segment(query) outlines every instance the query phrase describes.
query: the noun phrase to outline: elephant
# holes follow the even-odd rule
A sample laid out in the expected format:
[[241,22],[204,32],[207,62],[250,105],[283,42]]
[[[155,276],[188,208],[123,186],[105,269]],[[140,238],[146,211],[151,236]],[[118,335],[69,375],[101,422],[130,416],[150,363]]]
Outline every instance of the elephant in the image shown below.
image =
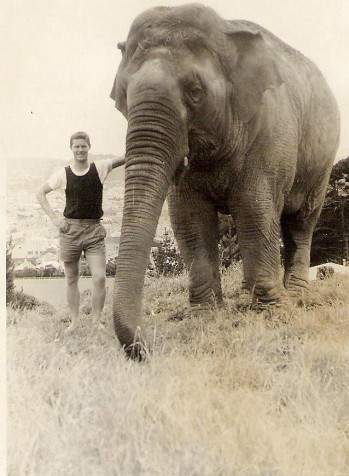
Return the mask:
[[[118,44],[122,55],[110,96],[127,121],[124,206],[113,303],[113,317],[116,334],[128,357],[142,359],[147,336],[142,326],[142,294],[150,250],[164,202],[167,198],[171,224],[179,248],[189,273],[189,308],[194,314],[223,304],[218,254],[218,213],[231,214],[236,222],[245,284],[257,301],[264,305],[279,303],[296,297],[308,288],[308,274],[312,234],[320,213],[339,141],[340,118],[336,102],[323,75],[314,63],[261,26],[245,20],[226,21],[212,9],[198,3],[172,7],[157,7],[144,11],[133,21],[126,41]],[[284,244],[284,264],[280,260],[280,236]]]

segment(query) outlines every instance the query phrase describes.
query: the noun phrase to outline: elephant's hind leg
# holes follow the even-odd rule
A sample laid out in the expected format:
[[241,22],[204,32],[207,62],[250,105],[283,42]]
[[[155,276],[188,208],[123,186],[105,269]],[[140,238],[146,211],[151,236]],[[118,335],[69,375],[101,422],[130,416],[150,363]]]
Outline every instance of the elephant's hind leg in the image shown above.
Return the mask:
[[317,220],[317,213],[305,220],[300,213],[296,214],[283,214],[281,218],[281,223],[284,245],[284,265],[285,269],[284,280],[284,284],[286,289],[290,295],[296,297],[308,290],[309,269],[310,261],[310,250],[314,226]]
[[[308,181],[312,180],[312,186],[304,195],[304,200],[300,208],[296,209],[297,201],[297,191],[290,193],[287,204],[288,212],[284,212],[281,217],[281,225],[285,250],[284,265],[285,270],[284,277],[284,284],[287,291],[290,296],[296,298],[301,297],[309,288],[309,278],[310,254],[313,232],[321,212],[325,198],[332,162],[332,153],[328,153],[327,161],[329,164],[325,170],[322,170],[322,174],[318,171],[317,175],[309,173]],[[318,157],[323,157],[324,152],[319,151]],[[330,140],[327,148],[333,147]],[[292,210],[292,203],[295,208]]]
[[194,193],[187,194],[179,187],[172,187],[168,199],[171,222],[179,248],[189,272],[189,299],[192,310],[207,309],[222,304],[222,294],[219,270],[218,241],[219,241],[217,212],[212,204]]

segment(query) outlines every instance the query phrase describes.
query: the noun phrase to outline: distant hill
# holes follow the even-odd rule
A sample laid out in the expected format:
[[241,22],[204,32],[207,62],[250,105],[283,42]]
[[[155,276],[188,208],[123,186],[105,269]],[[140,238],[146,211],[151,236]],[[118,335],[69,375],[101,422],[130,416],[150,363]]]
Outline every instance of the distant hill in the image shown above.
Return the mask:
[[[125,172],[125,168],[124,166],[114,169],[111,173],[111,177],[112,175],[114,181],[119,181],[124,182]],[[94,154],[90,154],[89,157],[91,161],[103,160],[113,158],[117,156],[112,155]]]
[[[32,157],[28,158],[24,157],[18,157],[14,158],[6,159],[6,171],[7,189],[20,188],[32,188],[38,186],[41,182],[47,178],[59,168],[68,165],[71,161],[71,159],[63,160],[63,159],[48,157]],[[119,167],[111,172],[112,181],[123,182],[124,180],[124,167]],[[103,160],[116,157],[112,155],[94,154],[90,154],[89,157],[91,161]]]
[[43,170],[53,171],[59,167],[66,165],[67,161],[58,158],[46,157],[12,157],[6,159],[7,173],[18,172],[23,172],[29,170],[31,171],[38,170],[42,171]]

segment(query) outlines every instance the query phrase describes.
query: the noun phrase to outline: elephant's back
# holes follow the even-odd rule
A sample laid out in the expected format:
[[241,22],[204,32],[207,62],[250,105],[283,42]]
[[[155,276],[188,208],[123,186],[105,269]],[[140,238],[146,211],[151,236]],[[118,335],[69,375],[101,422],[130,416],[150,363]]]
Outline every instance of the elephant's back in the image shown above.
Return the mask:
[[234,25],[234,29],[238,30],[238,29],[251,31],[253,33],[261,33],[263,37],[270,49],[273,56],[280,56],[280,58],[286,58],[290,61],[295,63],[299,65],[305,65],[312,66],[319,71],[316,65],[308,58],[298,50],[293,47],[285,42],[270,31],[264,27],[256,23],[250,21],[244,20],[232,20],[228,22],[230,25]]
[[[294,102],[297,110],[301,115],[303,120],[307,115],[312,114],[316,117],[324,116],[331,119],[331,127],[333,131],[332,135],[336,136],[339,129],[339,110],[333,94],[324,76],[315,63],[300,52],[283,41],[267,29],[258,24],[245,20],[233,20],[228,23],[234,24],[234,29],[248,30],[254,33],[261,33],[279,70],[282,80],[285,84],[292,102]],[[304,121],[302,125],[304,129]]]

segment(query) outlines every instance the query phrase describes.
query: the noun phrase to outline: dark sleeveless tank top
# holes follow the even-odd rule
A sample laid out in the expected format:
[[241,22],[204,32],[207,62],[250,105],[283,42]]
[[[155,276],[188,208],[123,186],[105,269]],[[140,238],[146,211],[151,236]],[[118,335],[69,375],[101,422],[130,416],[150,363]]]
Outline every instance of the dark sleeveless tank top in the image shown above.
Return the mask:
[[102,205],[103,191],[103,185],[100,180],[95,164],[91,162],[89,171],[84,176],[79,176],[74,174],[70,166],[65,167],[67,183],[65,192],[66,194],[66,206],[63,214],[66,218],[83,219],[100,219],[103,215]]

